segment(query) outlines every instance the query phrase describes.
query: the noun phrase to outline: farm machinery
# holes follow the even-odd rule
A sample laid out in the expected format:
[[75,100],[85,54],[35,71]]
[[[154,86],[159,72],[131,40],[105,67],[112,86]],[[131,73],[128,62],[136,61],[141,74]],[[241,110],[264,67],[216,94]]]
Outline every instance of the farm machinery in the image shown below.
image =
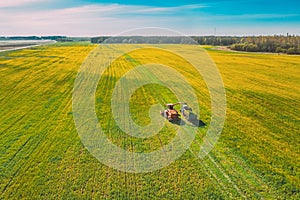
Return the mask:
[[[160,111],[160,114],[170,122],[175,121],[181,120],[181,115],[187,120],[190,121],[197,119],[197,115],[196,115],[192,112],[192,108],[190,108],[187,104],[187,103],[178,102],[176,103],[170,103],[166,104],[166,108],[164,111]],[[180,110],[180,115],[179,112],[173,107],[177,105],[181,105]]]

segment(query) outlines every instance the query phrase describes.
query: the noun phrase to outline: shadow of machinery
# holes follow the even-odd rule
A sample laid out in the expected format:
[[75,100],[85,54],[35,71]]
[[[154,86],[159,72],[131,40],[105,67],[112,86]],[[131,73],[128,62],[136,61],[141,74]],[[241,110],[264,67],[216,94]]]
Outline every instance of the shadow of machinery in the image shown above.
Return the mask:
[[189,121],[193,126],[198,127],[205,127],[206,125],[206,123],[199,119],[198,118],[196,114],[194,114],[191,110],[189,113],[184,115],[184,116],[188,122]]
[[178,118],[176,119],[170,120],[169,122],[176,125],[181,126],[187,125],[186,124],[186,122],[180,118]]
[[[200,127],[205,127],[207,124],[201,120],[196,118],[191,118],[193,119],[185,119],[192,124],[191,125],[191,126]],[[180,118],[177,118],[179,119],[175,119],[170,121],[169,122],[175,125],[182,126],[188,125],[185,121]]]
[[206,125],[206,123],[201,120],[200,120],[196,118],[197,119],[193,119],[187,120],[191,123],[193,123],[191,124],[197,127],[205,127]]

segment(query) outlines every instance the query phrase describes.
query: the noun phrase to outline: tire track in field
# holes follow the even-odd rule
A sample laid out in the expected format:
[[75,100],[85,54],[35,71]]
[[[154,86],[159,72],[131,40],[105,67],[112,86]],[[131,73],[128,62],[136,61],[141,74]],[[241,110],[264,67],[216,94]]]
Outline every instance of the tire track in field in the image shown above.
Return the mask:
[[[229,198],[233,198],[234,193],[230,192],[232,187],[242,198],[246,199],[246,197],[242,192],[241,190],[237,185],[224,171],[221,166],[219,166],[215,160],[209,155],[207,155],[209,163],[205,163],[208,161],[203,159],[201,160],[196,152],[195,154],[191,148],[189,148],[190,152],[194,155],[198,162],[205,170],[211,174],[220,186],[221,187],[227,192],[225,193],[231,197]],[[225,178],[226,182],[221,179],[221,183],[220,180],[220,176],[217,174],[222,174],[220,175]],[[195,138],[194,142],[200,147],[201,147],[201,145]],[[213,165],[213,169],[209,168],[212,166],[207,164],[212,163]],[[213,170],[218,172],[220,173],[214,173]],[[230,183],[231,187],[229,187],[228,183],[229,185]]]
[[[67,109],[69,109],[71,104],[71,87],[66,87],[70,89],[65,90],[64,94],[62,94],[61,99],[63,99],[64,100],[60,102],[56,102],[61,106],[57,107],[54,111],[49,109],[49,113],[52,113],[52,117],[47,120],[52,120],[58,122],[54,127],[53,125],[53,131],[51,127],[44,135],[43,140],[44,142],[40,145],[36,145],[36,148],[32,150],[32,152],[27,156],[29,157],[33,157],[33,153],[35,155],[34,158],[40,158],[40,157],[51,149],[53,149],[54,140],[53,140],[51,136],[53,136],[57,135],[56,132],[58,128],[60,128],[63,119],[59,119],[59,115],[60,116],[65,114]],[[31,163],[26,163],[23,165],[28,167],[26,168],[29,169],[33,164],[35,160],[33,159]],[[35,127],[41,127],[42,130],[46,128],[48,126],[44,125],[45,126],[39,124]],[[43,146],[43,150],[41,151],[36,152],[36,149],[41,146]],[[26,173],[27,170],[22,170]],[[66,74],[67,78],[69,74]],[[57,148],[56,144],[54,148]],[[18,188],[22,186],[20,184]],[[49,139],[51,140],[46,140]]]
[[[126,187],[125,193],[127,198],[130,198],[129,193],[130,179],[129,180],[130,175],[126,172],[121,172],[124,174],[125,184],[125,189]],[[127,151],[128,151],[130,147],[128,147],[128,135],[125,135],[123,138],[123,143],[122,148]],[[126,96],[123,96],[127,94],[118,91],[118,97],[120,97],[120,101],[123,102],[125,101]],[[123,169],[126,170],[128,166],[128,161],[127,163],[128,158],[128,154],[126,154],[125,157]],[[121,130],[122,134],[129,134],[127,133],[126,133]],[[120,114],[123,114],[125,112],[120,112]],[[113,87],[116,83],[114,81]],[[116,88],[114,86],[113,90]],[[115,69],[112,70],[115,72]],[[125,105],[124,105],[125,107],[127,106]],[[115,117],[114,115],[113,117]]]
[[[133,194],[127,193],[127,198],[131,199],[132,198],[137,198],[139,195],[137,187],[137,177],[135,173],[134,174],[130,174],[129,177],[133,177],[126,183],[129,185],[130,189],[133,187]],[[127,136],[125,140],[126,140],[125,143],[128,143],[128,139],[130,140],[130,144],[129,148],[126,149],[134,152],[135,150],[135,146],[132,139],[130,139],[130,136]],[[126,63],[125,68],[122,64],[120,67],[121,68],[126,71],[127,71],[128,66],[128,61],[123,59],[122,59],[122,63]],[[129,63],[132,66],[130,67],[135,67],[136,64],[132,63]],[[127,96],[123,96],[123,100],[124,102],[124,98],[128,98]],[[145,91],[143,89],[143,94],[146,95]],[[137,77],[139,74],[136,74]],[[136,77],[132,77],[135,78],[137,78]],[[135,160],[134,157],[133,160]],[[123,94],[125,95],[124,92]],[[132,190],[127,190],[130,191]],[[134,196],[129,196],[132,195]]]
[[[112,95],[112,90],[109,90],[110,88],[113,89],[116,83],[117,79],[117,72],[115,68],[119,69],[118,73],[120,73],[123,71],[123,67],[120,62],[115,62],[113,66],[110,66],[107,70],[108,73],[104,73],[108,75],[103,77],[105,81],[102,87],[104,87],[107,92],[105,92],[105,99],[106,99]],[[121,147],[125,150],[129,150],[130,146],[128,148],[128,136],[124,135],[125,133],[120,130],[121,131],[116,134],[112,134],[112,130],[109,129],[109,134],[111,138],[115,138],[112,140],[116,140],[116,136],[120,142],[121,139]],[[125,172],[119,172],[122,174],[124,182],[125,192],[125,196],[128,198],[132,197],[129,193],[129,188],[131,184],[131,175]],[[123,166],[124,164],[124,169],[126,169],[128,164],[127,163],[127,156],[126,158],[125,156]],[[122,99],[126,98],[118,92],[119,95],[118,95],[122,102]],[[105,51],[103,48],[107,48],[107,46],[101,46],[102,50],[102,52]],[[121,193],[118,193],[118,198],[122,198],[122,197]],[[107,102],[110,106],[111,108],[111,102]],[[105,57],[102,59],[111,59]],[[115,122],[113,126],[116,126]],[[119,190],[123,190],[120,187]],[[112,127],[111,125],[108,127]]]
[[[165,144],[164,146],[163,141],[160,135],[161,134],[156,134],[155,137],[156,137],[158,142],[159,142],[160,146],[164,153],[165,158],[167,154],[166,153]],[[154,95],[148,92],[143,88],[141,88],[141,94],[143,98],[148,97],[146,96],[152,95]],[[136,72],[134,72],[135,76],[136,77],[132,77],[133,79],[137,78],[135,79],[142,79],[144,78],[143,75],[140,74]],[[128,56],[131,60],[135,60],[133,61],[137,63],[139,62],[134,58],[128,55]],[[144,71],[144,74],[147,74],[147,71]],[[140,62],[138,65],[142,65]]]
[[[54,112],[54,114],[52,109],[48,109],[49,111],[47,112],[51,115],[48,116],[58,115],[56,113],[61,111],[61,107],[62,107],[66,106],[64,104],[63,102],[59,102],[60,106],[59,107],[55,107],[56,112]],[[43,129],[47,129],[47,124],[45,124],[42,120],[37,123],[35,127],[38,127],[43,130]],[[41,138],[39,142],[32,146],[36,146],[34,148],[30,148],[32,149],[31,152],[27,153],[26,155],[29,157],[31,157],[32,154],[39,145],[39,144],[43,138]],[[15,171],[13,178],[14,178],[16,174],[20,171],[20,168],[24,165],[28,165],[28,167],[29,167],[31,163],[24,163],[23,161],[23,163],[17,171]],[[61,97],[63,97],[67,96],[70,92],[70,90],[65,90],[63,94],[61,94]],[[64,99],[69,100],[70,103],[71,98],[64,98]],[[8,188],[9,184],[7,186],[6,184],[5,191]],[[49,115],[44,113],[45,115],[43,116],[47,116]],[[40,153],[40,154],[44,152],[42,151],[38,152]],[[52,118],[47,119],[50,120],[52,120]],[[30,137],[34,137],[32,134]],[[48,136],[44,135],[42,136],[46,137]],[[11,179],[10,184],[11,182],[14,179]],[[48,133],[51,131],[49,130],[48,130]],[[68,74],[64,75],[67,76],[68,76]],[[45,149],[46,151],[49,149]],[[46,144],[48,144],[47,141]],[[13,159],[12,157],[11,161]],[[34,129],[37,130],[39,129]],[[70,88],[72,88],[71,86]],[[54,118],[56,118],[55,116]],[[51,146],[51,143],[50,144]]]
[[[33,79],[29,79],[27,80],[28,84],[26,85],[31,85],[31,87],[29,87],[21,92],[18,92],[20,93],[12,98],[13,99],[23,99],[20,97],[25,96],[29,96],[32,94],[43,94],[44,92],[43,88],[40,88],[39,86],[40,84],[38,80],[35,78]],[[25,104],[25,107],[22,105],[16,108],[16,109],[21,110],[22,108],[22,111],[20,112],[24,113],[25,112],[27,114],[23,114],[27,117],[25,118],[29,118],[29,114],[28,113],[32,112],[33,109],[34,111],[35,106],[39,106],[43,105],[39,102],[35,101],[34,104],[32,104],[29,106],[27,102],[23,103]],[[3,119],[0,120],[3,121],[9,120],[9,119],[8,115],[15,115],[16,112],[11,112],[7,115],[3,115]],[[15,127],[15,124],[12,124],[12,125],[6,129],[7,134],[9,134],[9,129],[11,126],[11,128]],[[44,80],[44,78],[42,78],[42,74],[37,77],[41,80]],[[38,85],[34,87],[32,83],[39,83],[39,84],[35,84]],[[54,73],[53,78],[55,78],[55,74]],[[12,102],[16,102],[14,101],[13,101],[9,103],[11,104]],[[18,103],[14,103],[14,105],[16,104]],[[18,122],[21,123],[21,121]],[[30,112],[29,110],[30,108]]]
[[[161,145],[162,148],[164,148],[164,145],[162,144],[161,138],[158,136],[159,141],[160,141]],[[228,176],[224,174],[224,172],[223,172],[223,175],[225,175],[226,178],[229,179],[229,177]],[[217,179],[216,175],[212,173],[212,175],[215,177],[215,179]],[[242,193],[240,192],[240,190],[236,187],[237,190],[238,191],[240,192],[240,195],[242,195]],[[210,172],[213,172],[208,168]],[[224,187],[223,183],[222,185]],[[232,181],[230,180],[230,181]],[[132,57],[131,57],[132,58]],[[232,182],[231,182],[232,183]],[[231,195],[232,196],[232,195]]]
[[[27,140],[19,149],[14,155],[12,159],[8,162],[8,164],[12,162],[15,157],[22,152],[23,149],[28,146],[27,143],[28,145],[30,140],[32,144],[33,145],[30,145],[28,150],[26,150],[26,154],[29,158],[30,156],[40,144],[43,138],[41,137],[37,137],[29,136],[29,137]],[[9,179],[9,180],[2,190],[2,194],[6,193],[5,192],[17,177],[17,174],[19,174],[21,170],[25,168],[26,167],[26,170],[23,171],[27,171],[31,164],[25,161],[24,161],[20,163],[20,159],[19,162],[15,162],[11,167],[7,167],[7,168],[12,169],[18,164],[19,166],[12,174]],[[4,174],[8,174],[6,170]],[[34,143],[36,139],[37,141],[38,142]],[[21,154],[20,156],[22,156]],[[27,165],[27,167],[25,166]]]
[[[129,59],[130,60],[130,64],[131,64],[133,68],[137,66],[142,66],[143,64],[137,60],[139,59],[137,58],[135,58],[131,56],[128,54],[126,54],[126,59]],[[162,148],[165,154],[166,157],[166,154],[165,145],[164,145],[160,136],[160,134],[156,134],[155,137],[157,137],[158,140],[160,144],[161,150]],[[137,78],[138,79],[142,79],[144,78],[143,75],[140,74],[136,72],[134,72],[135,76],[136,77],[132,77],[133,79]],[[142,92],[143,95],[141,96],[145,97],[149,95],[150,94],[146,92],[144,88],[142,91]],[[142,71],[145,72],[142,74],[147,74],[147,70]],[[136,49],[137,48],[140,46],[136,45]]]
[[[254,141],[250,143],[255,144],[260,144],[262,140],[263,142],[273,141],[269,143],[268,148],[272,147],[275,148],[272,152],[278,152],[278,149],[274,147],[276,146],[277,147],[283,145],[280,143],[277,144],[279,145],[274,145],[274,144],[273,138],[272,138],[266,134],[263,133],[269,133],[265,127],[260,127],[259,131],[253,131],[252,130],[253,134],[246,134],[247,138],[246,137],[247,141],[252,141],[250,140]],[[258,178],[257,179],[261,180],[259,182],[263,183],[264,188],[271,189],[273,190],[268,190],[266,193],[273,196],[273,198],[277,198],[275,197],[278,196],[277,191],[272,184],[268,183],[267,184],[263,177],[260,173],[252,172],[255,174],[251,176],[253,177],[254,176]],[[239,113],[232,111],[231,112],[237,115],[239,119],[246,121],[245,119],[249,119]],[[261,149],[262,147],[260,146],[258,147],[262,150],[260,151],[264,151],[267,149]],[[243,126],[247,127],[247,124],[246,124],[240,127],[242,130]],[[251,173],[251,171],[254,171],[247,167]],[[253,124],[253,122],[250,123]],[[290,153],[293,154],[293,153],[294,152]],[[256,185],[252,186],[255,187],[255,186]],[[258,189],[261,190],[261,188]]]
[[[63,126],[61,126],[68,117],[68,113],[67,111],[72,109],[72,100],[73,82],[66,82],[64,88],[63,86],[64,90],[62,94],[60,94],[60,99],[62,99],[62,101],[58,102],[59,106],[54,110],[57,111],[53,113],[53,118],[50,120],[53,120],[57,122],[57,124],[53,126],[53,130],[49,130],[50,134],[47,135],[48,138],[52,138],[50,137],[58,135],[57,131]],[[75,75],[77,74],[72,71],[68,71],[65,75],[60,81],[63,80],[67,80],[71,78],[77,76]],[[51,140],[52,142],[45,142],[45,145],[42,146],[47,146],[49,147],[45,149],[57,149],[57,144],[53,142],[55,140]],[[65,154],[68,148],[70,148],[70,145],[65,147],[64,149],[60,148],[63,146],[62,143],[59,149],[61,153],[61,156]],[[81,190],[82,192],[84,187],[85,188],[88,181],[86,181],[82,187]],[[42,155],[49,151],[45,151],[45,152],[41,151],[40,153],[39,151],[39,155]],[[73,120],[70,121],[73,122]],[[72,144],[72,142],[69,143]]]
[[[140,199],[140,193],[138,189],[137,188],[137,176],[135,172],[134,175],[134,183],[136,188],[135,191],[135,195],[131,198],[134,199]],[[135,64],[131,62],[130,63],[133,68],[137,66],[138,65],[143,65],[140,63],[135,59],[129,55],[127,54],[126,56],[132,61],[133,61],[137,64]],[[165,153],[165,149],[161,139],[158,133],[155,137],[158,139],[158,143],[159,142],[161,147],[164,151]],[[141,91],[141,95],[144,97],[145,97],[150,94],[145,91],[147,90],[142,89]],[[155,181],[151,181],[146,185],[150,185],[151,188],[155,187]],[[132,78],[135,78],[140,79],[141,77],[140,73],[134,72],[136,76]],[[153,198],[153,196],[149,191],[147,194],[147,198]],[[162,182],[165,181],[159,176],[155,179]],[[153,149],[157,148],[156,147],[152,145],[152,148],[151,147],[152,142],[151,144],[150,142],[150,147],[148,148]],[[134,146],[133,142],[132,145],[133,146]],[[149,174],[145,175],[148,176]],[[142,141],[145,142],[145,140]],[[152,177],[154,176],[155,177],[153,174]],[[126,62],[128,62],[127,60]]]
[[[210,166],[207,165],[205,160],[201,160],[198,156],[198,153],[194,153],[194,152],[190,147],[189,150],[193,155],[198,163],[202,166],[202,169],[204,169],[211,179],[212,180],[214,180],[218,186],[222,194],[226,193],[225,194],[226,196],[231,198],[232,200],[234,197],[232,192],[230,192],[231,188],[224,181],[220,181],[220,176],[219,176],[215,173],[213,171],[210,167]],[[196,140],[193,141],[200,147],[201,146],[199,142]],[[222,175],[224,176],[223,173]]]
[[[13,156],[13,157],[8,160],[7,164],[10,165],[10,164],[16,156],[17,154],[21,153],[21,151],[26,145],[29,141],[31,139],[35,138],[40,137],[40,140],[36,143],[27,148],[31,149],[30,151],[26,151],[26,156],[30,158],[37,148],[40,147],[40,143],[43,141],[44,141],[43,150],[49,151],[48,150],[50,149],[52,142],[50,143],[46,140],[49,136],[49,133],[51,133],[51,130],[49,130],[45,133],[38,133],[40,134],[44,134],[41,136],[30,135],[28,140],[27,141]],[[11,182],[16,178],[16,174],[19,173],[19,172],[21,168],[25,168],[27,165],[27,169],[28,169],[34,160],[32,158],[31,162],[14,162],[11,167],[5,169],[9,170],[11,169],[18,164],[20,166],[13,174],[9,182],[5,187],[5,189],[3,192],[7,189]],[[41,121],[34,127],[40,127],[40,129],[45,130],[47,127],[48,126],[44,124],[44,121]],[[37,154],[37,155],[42,154],[45,152],[43,151],[39,151]],[[49,113],[52,113],[52,110],[50,110]],[[57,110],[59,111],[60,109],[58,108]],[[49,120],[51,119],[52,121],[52,118],[49,118]],[[39,130],[36,128],[35,128],[35,130]],[[25,171],[23,170],[25,173],[26,171],[25,169]],[[7,172],[4,173],[7,174]]]
[[[260,193],[256,193],[261,189],[258,188],[267,188],[271,187],[269,186],[260,178],[257,175],[253,170],[249,168],[249,166],[245,164],[241,164],[242,161],[236,157],[233,158],[234,162],[234,165],[232,166],[228,164],[226,165],[218,164],[216,159],[212,157],[213,154],[209,155],[208,154],[209,163],[210,163],[214,164],[212,166],[207,164],[206,163],[206,162],[202,160],[198,160],[198,162],[218,180],[216,174],[209,167],[213,167],[214,171],[218,171],[225,177],[227,182],[233,186],[243,198],[254,198],[251,196],[252,197],[245,196],[242,190],[239,186],[243,186],[246,190],[250,189],[251,193],[252,196],[254,193],[262,198],[263,198]],[[233,155],[235,154],[231,153],[226,156],[225,154],[225,160],[232,160]],[[217,182],[220,183],[223,188],[227,190],[231,190],[230,189],[223,185],[227,183],[223,182],[225,183]],[[268,191],[268,194],[274,196],[271,198],[275,198],[274,194],[270,194]],[[247,179],[243,178],[243,177],[247,176]],[[230,193],[231,198],[233,198],[231,194]],[[196,157],[197,155],[193,153]],[[200,145],[199,142],[198,145]]]
[[[41,81],[45,79],[42,78],[42,75],[40,75],[39,74],[38,79],[34,78],[35,79],[28,79],[27,82],[28,82],[27,85],[34,85],[31,83],[38,83],[37,86],[33,87],[30,87],[25,90],[22,91],[24,92],[20,92],[19,95],[14,96],[13,100],[14,99],[23,99],[20,97],[25,96],[29,96],[32,94],[42,94],[46,91],[43,88],[39,87],[40,83],[41,82],[37,82],[37,80],[41,80]],[[24,110],[25,109],[21,106],[17,108],[19,109],[23,108],[23,111],[21,112],[25,112],[27,113],[23,115],[26,116],[28,119],[28,113],[32,112],[32,108],[34,109],[35,106],[38,106],[43,105],[39,102],[34,102],[36,103],[32,105]],[[10,118],[6,115],[2,115],[3,119],[0,119],[1,121],[5,121],[5,119],[9,119]],[[53,74],[51,78],[51,79],[56,77],[56,74]],[[10,127],[9,126],[6,130],[7,134]],[[15,113],[9,113],[9,115],[13,115]],[[16,126],[13,123],[11,127]],[[30,110],[30,111],[27,110],[31,109]],[[26,101],[25,104],[26,106]]]
[[[165,158],[166,156],[166,151],[161,138],[159,134],[156,134],[155,136],[157,139],[157,143],[158,141],[162,150],[163,148],[164,156]],[[141,92],[142,96],[145,97],[150,94],[145,91],[147,90],[142,89]],[[158,175],[155,179],[159,182],[161,182],[163,183],[164,181],[159,174]],[[151,149],[155,149],[158,147],[155,145],[150,145],[154,143],[150,142],[150,144],[149,148]],[[147,184],[150,184],[151,188],[155,187],[155,181],[149,181],[151,182]],[[149,192],[147,194],[147,198],[153,198],[153,195]],[[128,55],[127,56],[132,60],[133,60],[138,63],[138,61],[132,57]],[[136,72],[135,71],[136,75],[136,79],[137,77],[138,79],[142,76]],[[139,197],[139,194],[138,189],[137,192],[138,196],[135,196],[135,198]],[[152,171],[153,175],[151,176],[155,177],[155,173],[153,172]],[[142,65],[140,62],[138,65]],[[133,65],[134,68],[137,65]],[[148,174],[147,175],[148,177]]]
[[[263,187],[264,191],[270,188],[270,186],[260,177],[258,177],[258,174],[245,163],[242,159],[238,157],[234,157],[233,159],[234,161],[238,166],[231,169],[235,171],[235,173],[239,174],[239,177],[247,175],[247,179],[241,179],[249,186],[251,186],[252,191],[261,191]],[[269,189],[267,192],[267,193],[272,196],[271,198],[275,199],[276,197],[272,192],[271,194]],[[260,198],[264,198],[263,197],[260,193],[255,192]],[[272,187],[272,191],[276,191],[276,189]],[[234,155],[233,153],[230,155]]]
[[[42,77],[43,79],[44,77],[44,73],[42,73],[46,70],[50,70],[50,69],[55,72],[57,72],[57,68],[61,68],[56,66],[62,66],[62,64],[66,62],[66,59],[74,54],[78,54],[78,52],[71,52],[67,51],[69,49],[66,49],[67,54],[62,58],[57,56],[61,54],[58,54],[60,53],[55,51],[57,51],[62,49],[62,47],[53,47],[51,53],[55,52],[55,57],[47,58],[51,60],[43,60],[43,59],[37,63],[33,63],[35,64],[33,67],[31,62],[26,62],[25,66],[24,64],[23,64],[18,65],[19,67],[17,70],[21,68],[20,67],[22,65],[21,69],[25,69],[26,69],[27,73],[28,74],[25,73],[18,83],[18,85],[17,83],[13,89],[11,90],[16,92],[12,93],[16,98],[15,93],[17,92],[16,88],[18,88],[20,84],[25,85],[29,85],[25,83],[29,83],[33,82],[29,79],[30,75],[32,78],[33,76],[36,81],[40,81]],[[30,54],[26,57],[29,61],[33,61],[30,59],[34,57],[34,58],[42,56],[44,54],[40,54],[39,51],[32,51],[34,52],[29,52]],[[7,99],[11,99],[9,95],[6,96]],[[51,65],[49,65],[49,61],[51,61]],[[80,60],[83,58],[77,58],[77,60],[80,59]],[[35,56],[34,55],[34,54],[39,54]],[[43,85],[44,84],[39,84],[39,85]],[[20,96],[24,95],[22,94],[23,95],[18,95]],[[47,53],[46,51],[45,54]],[[54,66],[56,67],[51,67]],[[19,73],[18,71],[16,72]],[[55,81],[55,76],[54,79]]]
[[[111,71],[106,70],[108,71],[104,71],[101,75],[101,78],[97,86],[96,97],[98,104],[96,104],[96,108],[97,110],[96,112],[99,116],[99,110],[97,107],[100,103],[101,109],[100,107],[100,120],[98,116],[98,118],[100,122],[101,123],[102,116],[101,113],[104,112],[103,109],[104,105],[102,104],[108,104],[110,103],[106,100],[109,99],[110,94],[109,93],[109,88],[110,88],[109,84],[112,84],[112,77],[113,75],[110,76]],[[112,187],[114,179],[113,178],[114,175],[117,174],[114,170],[108,167],[107,166],[108,169],[106,173],[106,180],[109,182],[108,185],[107,191],[106,198],[112,198],[112,191],[113,191]],[[114,135],[111,133],[113,132],[106,127],[112,127],[113,125],[113,121],[111,117],[107,117],[107,122],[102,124],[103,125],[105,126],[103,135],[104,134],[108,135],[107,136],[109,140],[110,139],[114,138]],[[101,52],[103,56],[103,59],[107,59],[107,56],[105,55],[105,51],[102,47]],[[101,46],[100,45],[95,48],[100,48]],[[102,67],[104,66],[100,66],[98,67]],[[107,109],[109,108],[104,107]],[[107,115],[106,112],[105,115]],[[125,177],[122,178],[125,179]]]
[[[10,92],[11,95],[6,95],[6,97],[7,101],[5,102],[2,101],[2,103],[6,103],[11,99],[21,99],[20,97],[28,95],[29,91],[33,90],[35,91],[39,91],[41,85],[45,85],[43,83],[45,78],[43,72],[46,70],[52,72],[56,70],[55,67],[53,68],[52,66],[55,66],[59,60],[53,60],[49,66],[49,63],[45,61],[42,61],[42,65],[34,66],[36,67],[31,67],[28,71],[15,86],[12,93]],[[31,85],[31,87],[20,92],[16,92],[19,91],[15,88],[18,88],[21,83],[24,85]],[[48,80],[55,80],[57,77],[57,73],[51,73],[53,77],[49,77]],[[33,82],[36,84],[31,84]],[[32,63],[28,63],[29,65]],[[28,78],[31,77],[33,78]],[[42,90],[41,93],[43,92]]]
[[[224,169],[231,177],[233,179],[237,182],[239,182],[239,185],[244,186],[244,191],[248,192],[248,189],[251,193],[256,195],[256,197],[259,196],[260,198],[264,198],[262,193],[261,195],[262,189],[266,193],[265,189],[266,190],[270,188],[270,186],[260,177],[258,177],[258,174],[254,171],[247,165],[241,162],[243,161],[233,153],[231,153],[229,157],[225,155],[225,159],[231,161],[235,162],[232,166],[228,164],[226,165],[221,165]],[[275,194],[268,191],[268,195],[271,195],[275,200],[276,196]],[[273,187],[271,191],[276,191]]]
[[[0,130],[0,133],[1,137],[7,137],[10,133],[8,131],[11,127],[12,129],[12,126],[16,125],[18,121],[19,122],[23,120],[26,115],[27,114],[22,114],[18,116],[20,117],[19,118],[15,118],[14,122],[13,120],[11,124],[11,125],[4,129],[5,130]],[[6,115],[2,115],[6,118],[9,116]]]
[[[20,99],[20,97],[25,96],[26,96],[26,89],[38,89],[40,85],[41,84],[35,84],[30,86],[32,87],[24,89],[23,88],[31,83],[35,80],[38,82],[42,82],[44,75],[43,71],[51,68],[48,66],[48,62],[43,61],[42,60],[41,65],[37,65],[33,67],[32,67],[30,62],[26,65],[22,65],[22,69],[26,69],[26,71],[22,77],[18,78],[18,82],[14,86],[14,87],[10,89],[9,95],[6,95],[1,101],[1,103],[5,104],[12,99]],[[55,66],[55,64],[60,61],[56,61],[51,63],[51,66]],[[16,74],[12,73],[7,76],[13,76],[13,78]],[[22,89],[21,85],[25,85]],[[19,76],[19,72],[17,70],[17,72]],[[45,68],[42,67],[46,66],[45,67]]]
[[[42,95],[43,91],[38,86],[36,87],[30,87],[26,90],[23,90],[23,92],[20,92],[19,95],[13,97],[12,99],[21,99],[22,95],[25,96],[30,96],[32,93],[32,90],[33,92],[38,94],[41,93]],[[6,115],[2,115],[3,119],[1,119],[2,122],[6,120],[5,119],[9,120],[10,119],[9,116],[14,115],[15,112],[11,112]],[[26,118],[28,118],[28,114],[26,110],[23,110],[22,113],[26,112],[25,113],[27,114],[22,114],[23,117],[20,117],[18,120],[18,122],[21,123],[21,119],[23,119],[26,115]],[[15,127],[16,125],[16,123],[10,123],[12,125],[8,127],[5,130],[6,133],[9,134],[9,129]],[[29,79],[27,80],[28,84],[26,85],[33,85],[30,83],[35,82],[36,79]],[[23,106],[19,107],[17,108],[23,108],[21,107]],[[41,78],[41,75],[38,77]],[[39,105],[39,103],[34,103],[37,104]],[[27,90],[31,91],[31,92],[27,92],[29,91]],[[4,135],[1,136],[5,136],[5,133]],[[18,82],[17,86],[19,84]],[[6,102],[5,106],[7,104]],[[32,107],[34,106],[33,104]],[[33,110],[29,111],[30,112]],[[16,122],[17,122],[17,120],[15,121]],[[7,96],[9,96],[8,94]]]
[[240,189],[234,181],[233,183],[233,180],[227,175],[228,174],[224,172],[223,168],[219,165],[217,163],[210,155],[207,155],[207,156],[209,159],[221,173],[226,179],[228,182],[232,184],[232,185],[241,196],[245,199],[246,199],[246,196],[242,193]]
[[[226,188],[226,192],[227,191],[230,191],[231,189],[233,187],[235,190],[242,198],[247,199],[247,198],[240,187],[237,185],[241,185],[235,181],[246,181],[243,179],[238,179],[245,176],[245,174],[239,174],[235,175],[232,170],[234,170],[234,168],[230,168],[230,170],[228,167],[224,169],[224,165],[221,165],[217,163],[218,161],[214,158],[211,156],[212,154],[211,152],[210,155],[207,155],[208,159],[208,161],[207,165],[205,160],[201,160],[196,153],[193,153],[193,152],[190,148],[190,151],[194,154],[200,164],[219,181],[220,179],[216,178],[221,176],[216,175],[219,174],[220,174],[225,178],[226,182],[222,181],[222,182],[223,183],[219,182],[224,189]],[[196,140],[196,142],[199,147],[201,146]],[[231,197],[232,198],[233,198],[232,193],[229,193]],[[230,188],[227,184],[228,183],[232,186]],[[213,170],[218,172],[219,173],[214,173]],[[213,169],[209,169],[212,167],[213,167]],[[248,183],[247,186],[249,186]],[[226,187],[225,184],[226,185],[228,186]],[[253,193],[255,192],[253,191],[252,191]],[[251,174],[246,174],[249,175]]]
[[[131,199],[132,198],[137,196],[136,192],[136,178],[135,173],[131,174],[129,174],[126,172],[124,173],[130,178],[126,185],[126,194],[127,198]],[[130,145],[125,150],[132,152],[135,152],[135,150],[133,142],[130,135],[127,135],[130,133],[125,133],[125,132],[122,134],[128,134],[124,137],[126,138],[126,142],[125,142],[127,145],[125,146],[128,146],[128,141],[129,141]],[[128,94],[123,92],[122,94],[123,94],[121,102],[125,102],[127,98],[131,98],[130,97],[126,95]],[[135,159],[133,156],[131,159],[129,156],[129,160],[131,160],[133,165],[132,167],[135,168],[136,166]],[[125,60],[124,60],[126,65],[121,67],[123,67],[127,72],[126,67],[128,62]],[[133,194],[130,194],[132,190],[132,186],[133,188]],[[126,105],[124,105],[124,110],[126,109]],[[134,124],[129,124],[129,126],[132,126]],[[125,126],[127,125],[125,124],[124,124]],[[127,164],[128,163],[124,164],[127,165]],[[124,167],[127,168],[127,166]],[[124,87],[127,88],[129,87]],[[129,115],[128,117],[130,117]],[[134,154],[132,155],[134,156]],[[130,164],[131,166],[131,163]]]

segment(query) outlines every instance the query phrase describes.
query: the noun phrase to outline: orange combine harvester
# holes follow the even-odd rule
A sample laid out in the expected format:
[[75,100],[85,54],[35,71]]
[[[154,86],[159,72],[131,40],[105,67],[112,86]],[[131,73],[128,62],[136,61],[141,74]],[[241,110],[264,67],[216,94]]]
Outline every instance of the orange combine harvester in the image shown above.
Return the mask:
[[176,103],[170,103],[166,104],[166,110],[162,111],[160,111],[160,114],[165,118],[171,122],[173,121],[180,120],[181,120],[181,116],[177,110],[173,107],[179,104],[181,105],[180,111],[183,116],[189,121],[193,120],[197,118],[197,114],[196,116],[192,111],[192,110],[187,104],[187,103],[178,102]]

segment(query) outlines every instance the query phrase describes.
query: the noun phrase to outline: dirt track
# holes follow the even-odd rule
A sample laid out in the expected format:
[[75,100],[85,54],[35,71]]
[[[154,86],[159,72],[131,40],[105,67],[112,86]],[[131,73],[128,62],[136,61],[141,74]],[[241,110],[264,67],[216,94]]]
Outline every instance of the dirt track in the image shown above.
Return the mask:
[[22,49],[33,47],[39,46],[42,45],[56,43],[56,41],[48,40],[46,41],[0,41],[0,52],[9,51],[17,50]]

